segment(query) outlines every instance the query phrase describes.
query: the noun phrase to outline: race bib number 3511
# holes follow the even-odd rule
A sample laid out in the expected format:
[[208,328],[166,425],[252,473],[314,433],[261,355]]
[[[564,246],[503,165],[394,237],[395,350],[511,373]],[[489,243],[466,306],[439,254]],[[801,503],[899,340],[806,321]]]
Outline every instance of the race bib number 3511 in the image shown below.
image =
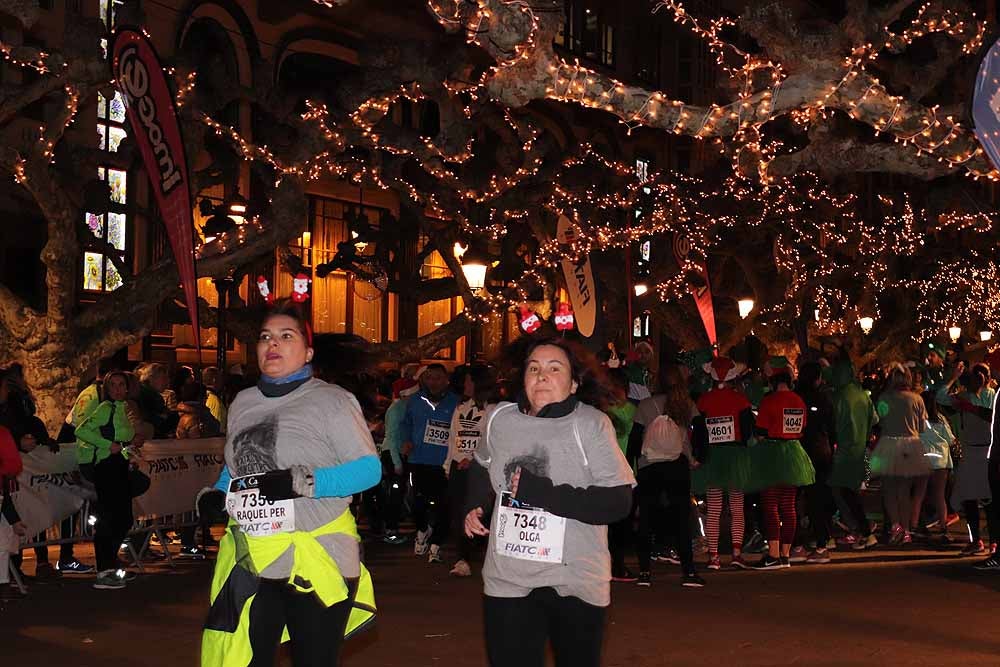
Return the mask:
[[565,538],[566,519],[518,502],[506,492],[501,495],[495,530],[495,550],[497,554],[523,560],[551,563],[562,563]]
[[226,499],[226,511],[239,525],[243,532],[252,537],[260,537],[280,533],[295,531],[294,500],[269,500],[257,488],[259,474],[232,479]]
[[783,431],[784,435],[798,435],[802,433],[804,426],[804,410],[800,409],[795,409],[787,408],[783,410]]

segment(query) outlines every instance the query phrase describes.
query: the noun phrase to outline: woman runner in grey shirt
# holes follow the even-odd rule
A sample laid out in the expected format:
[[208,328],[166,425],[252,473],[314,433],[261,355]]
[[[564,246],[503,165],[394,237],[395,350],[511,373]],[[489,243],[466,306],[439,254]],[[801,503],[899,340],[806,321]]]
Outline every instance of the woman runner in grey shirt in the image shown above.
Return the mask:
[[[485,634],[489,664],[493,667],[542,667],[547,643],[551,642],[557,666],[591,667],[600,664],[605,609],[610,602],[611,565],[607,542],[607,525],[625,516],[630,510],[635,479],[618,445],[609,418],[588,402],[600,402],[599,371],[590,354],[560,339],[545,339],[530,345],[524,365],[523,391],[517,403],[501,403],[491,415],[471,468],[465,525],[467,535],[489,535],[489,544],[483,573]],[[490,511],[490,530],[481,520]]]

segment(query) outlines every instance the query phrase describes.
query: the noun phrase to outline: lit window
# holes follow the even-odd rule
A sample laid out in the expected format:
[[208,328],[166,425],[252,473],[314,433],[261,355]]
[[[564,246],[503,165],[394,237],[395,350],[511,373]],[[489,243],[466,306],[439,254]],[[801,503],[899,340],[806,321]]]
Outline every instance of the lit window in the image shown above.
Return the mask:
[[[460,313],[464,307],[463,301],[459,296],[425,303],[418,306],[418,336],[427,335],[448,322]],[[435,251],[428,255],[421,267],[420,273],[423,280],[448,277],[452,275],[439,252]],[[459,344],[443,349],[431,356],[443,359],[452,359],[461,358]]]
[[645,181],[648,179],[651,162],[647,159],[643,158],[636,158],[635,163],[635,173],[638,180]]

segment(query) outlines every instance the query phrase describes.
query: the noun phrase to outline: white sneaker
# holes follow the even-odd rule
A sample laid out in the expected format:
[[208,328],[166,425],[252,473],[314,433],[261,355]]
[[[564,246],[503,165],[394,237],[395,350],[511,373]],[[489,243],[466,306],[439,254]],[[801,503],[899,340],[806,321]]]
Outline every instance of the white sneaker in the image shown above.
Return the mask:
[[438,563],[442,562],[440,555],[440,545],[430,545],[428,559],[428,563]]
[[451,575],[459,577],[467,577],[471,576],[471,568],[468,562],[464,560],[458,560],[453,567],[450,572]]
[[429,528],[425,531],[417,531],[416,538],[414,544],[414,554],[418,556],[423,556],[427,554],[428,547],[428,543],[433,529]]

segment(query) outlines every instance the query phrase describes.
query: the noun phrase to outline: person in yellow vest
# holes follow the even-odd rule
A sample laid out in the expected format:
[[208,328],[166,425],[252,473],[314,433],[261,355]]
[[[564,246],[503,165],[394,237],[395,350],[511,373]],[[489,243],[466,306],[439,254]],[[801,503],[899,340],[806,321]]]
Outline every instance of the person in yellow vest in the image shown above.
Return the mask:
[[[262,381],[239,394],[230,406],[223,472],[215,488],[223,492],[230,525],[220,544],[210,595],[211,607],[203,630],[202,667],[243,667],[274,664],[279,644],[290,639],[294,666],[337,665],[343,639],[372,622],[375,608],[371,578],[360,557],[360,539],[349,507],[351,496],[377,485],[382,469],[366,421],[355,397],[342,388],[312,377],[311,333],[297,305],[287,301],[276,304],[263,322],[256,349]],[[209,492],[220,505],[218,494],[212,491],[200,493],[198,507],[209,507]]]

